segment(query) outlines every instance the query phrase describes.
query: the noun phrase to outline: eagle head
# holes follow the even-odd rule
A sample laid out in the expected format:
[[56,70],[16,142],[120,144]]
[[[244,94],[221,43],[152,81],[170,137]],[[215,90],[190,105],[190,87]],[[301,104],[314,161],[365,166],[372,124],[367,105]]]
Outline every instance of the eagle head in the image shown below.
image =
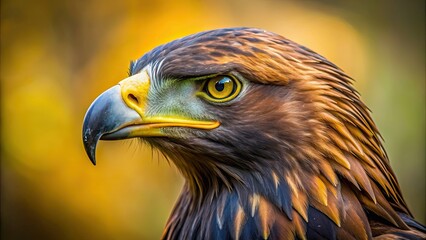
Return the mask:
[[251,239],[255,236],[273,239],[297,237],[303,239],[316,237],[349,239],[353,237],[367,239],[384,232],[371,226],[385,221],[394,229],[410,229],[403,218],[410,216],[382,145],[377,129],[359,95],[352,85],[352,79],[336,66],[318,54],[279,35],[259,29],[245,28],[231,28],[203,32],[179,39],[158,47],[130,64],[130,76],[100,95],[92,104],[86,114],[83,129],[83,142],[90,159],[95,163],[95,151],[98,140],[138,138],[158,149],[174,162],[185,178],[186,183],[162,237],[171,239],[214,238]]

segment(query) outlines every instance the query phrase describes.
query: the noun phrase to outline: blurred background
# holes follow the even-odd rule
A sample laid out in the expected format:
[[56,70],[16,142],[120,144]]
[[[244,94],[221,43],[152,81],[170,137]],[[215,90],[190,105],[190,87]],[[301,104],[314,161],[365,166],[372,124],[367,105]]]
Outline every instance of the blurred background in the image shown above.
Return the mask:
[[136,59],[154,47],[180,37],[203,30],[235,26],[249,26],[262,28],[278,33],[318,52],[342,68],[357,81],[356,87],[371,110],[374,118],[385,140],[385,145],[409,206],[418,220],[425,224],[425,0],[397,1],[384,0],[364,1],[300,0],[296,1],[208,0],[153,1],[129,0],[112,1],[92,0],[79,1],[65,0],[1,0],[1,76],[1,239],[158,239],[184,181],[174,166],[169,166],[158,153],[132,140],[100,143],[97,152],[98,165],[93,167],[84,152],[81,137],[82,121],[86,110],[97,95],[126,77],[130,60]]

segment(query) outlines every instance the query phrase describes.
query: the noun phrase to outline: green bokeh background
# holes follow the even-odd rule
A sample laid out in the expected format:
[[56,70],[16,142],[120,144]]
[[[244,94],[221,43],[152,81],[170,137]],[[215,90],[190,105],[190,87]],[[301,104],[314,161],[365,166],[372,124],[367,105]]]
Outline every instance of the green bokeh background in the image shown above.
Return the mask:
[[175,166],[169,166],[159,153],[151,150],[137,141],[101,142],[98,149],[98,166],[93,167],[85,155],[81,139],[81,126],[85,111],[96,96],[125,77],[130,60],[138,58],[154,47],[180,37],[203,30],[234,26],[250,26],[262,28],[281,34],[318,52],[342,68],[357,81],[356,87],[371,110],[374,118],[385,140],[385,145],[409,206],[419,221],[425,223],[425,0],[395,1],[386,0],[364,1],[301,0],[297,1],[209,0],[151,1],[131,0],[111,1],[1,0],[1,46],[0,50],[1,110],[1,239],[158,239],[183,182]]

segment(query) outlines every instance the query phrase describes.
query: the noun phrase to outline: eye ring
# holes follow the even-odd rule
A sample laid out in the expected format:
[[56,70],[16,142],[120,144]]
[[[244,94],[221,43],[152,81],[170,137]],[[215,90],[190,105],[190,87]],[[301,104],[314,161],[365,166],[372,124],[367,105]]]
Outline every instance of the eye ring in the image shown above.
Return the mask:
[[231,76],[225,75],[220,75],[205,80],[202,86],[202,90],[196,95],[198,95],[212,102],[220,103],[227,102],[237,97],[241,90],[241,82]]

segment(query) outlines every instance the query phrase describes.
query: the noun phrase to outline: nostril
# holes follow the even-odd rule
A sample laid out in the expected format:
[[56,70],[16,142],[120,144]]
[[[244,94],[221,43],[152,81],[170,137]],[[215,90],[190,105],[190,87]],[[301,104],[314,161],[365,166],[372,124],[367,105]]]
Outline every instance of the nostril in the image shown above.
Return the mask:
[[128,96],[127,96],[129,101],[134,103],[136,104],[140,103],[139,102],[138,98],[134,95],[132,94],[128,94]]

